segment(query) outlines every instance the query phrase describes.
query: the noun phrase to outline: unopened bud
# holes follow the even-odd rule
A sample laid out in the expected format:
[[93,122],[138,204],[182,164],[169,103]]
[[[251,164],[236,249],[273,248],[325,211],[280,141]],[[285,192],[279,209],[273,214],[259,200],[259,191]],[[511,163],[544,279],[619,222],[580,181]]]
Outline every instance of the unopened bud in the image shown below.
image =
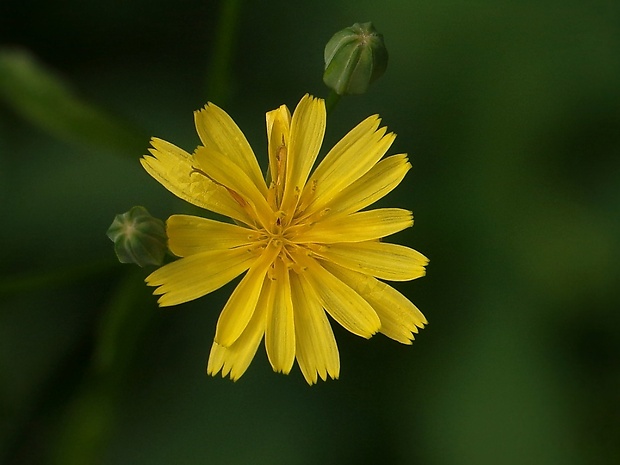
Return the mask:
[[163,221],[150,215],[144,207],[134,206],[128,212],[117,215],[107,232],[107,236],[113,241],[116,254],[121,263],[134,263],[142,267],[149,265],[162,265],[167,249],[167,238]]
[[383,35],[377,32],[371,22],[357,23],[336,33],[326,45],[324,54],[325,62],[325,71],[323,77],[324,83],[339,95],[350,94],[362,94],[366,92],[370,84],[379,78],[386,71],[388,55],[383,39]]

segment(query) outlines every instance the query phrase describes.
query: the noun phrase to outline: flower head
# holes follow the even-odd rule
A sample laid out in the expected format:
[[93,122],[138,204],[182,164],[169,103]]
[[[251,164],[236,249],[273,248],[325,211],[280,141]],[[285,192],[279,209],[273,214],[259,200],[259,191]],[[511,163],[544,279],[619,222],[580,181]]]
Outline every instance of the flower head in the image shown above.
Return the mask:
[[192,155],[163,140],[153,138],[151,152],[140,161],[148,172],[174,194],[195,205],[233,219],[231,223],[185,215],[172,215],[166,223],[170,251],[181,258],[154,271],[145,281],[155,287],[161,306],[176,305],[206,295],[245,272],[220,314],[207,368],[208,373],[238,378],[246,371],[264,335],[267,356],[275,372],[289,373],[296,359],[308,384],[339,376],[340,364],[337,346],[327,315],[354,334],[367,338],[378,332],[407,345],[426,321],[421,312],[404,296],[381,280],[404,281],[424,276],[427,260],[421,253],[404,246],[384,242],[380,239],[413,225],[410,211],[394,208],[363,210],[396,187],[411,167],[404,153],[383,158],[396,136],[379,127],[380,120],[376,115],[365,119],[336,144],[312,172],[323,140],[326,118],[324,101],[305,95],[292,115],[284,105],[266,114],[269,166],[266,181],[252,150],[240,129],[224,111],[211,103],[195,113],[196,128],[202,143]]

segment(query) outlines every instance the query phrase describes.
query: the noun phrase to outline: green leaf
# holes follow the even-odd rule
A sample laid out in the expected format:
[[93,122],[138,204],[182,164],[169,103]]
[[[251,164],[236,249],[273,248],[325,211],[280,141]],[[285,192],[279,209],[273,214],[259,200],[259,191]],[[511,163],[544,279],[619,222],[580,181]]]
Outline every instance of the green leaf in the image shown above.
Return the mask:
[[25,50],[0,48],[0,99],[4,101],[23,117],[52,135],[67,142],[76,143],[136,157],[141,155],[149,138],[134,127],[108,114],[76,96],[70,86]]

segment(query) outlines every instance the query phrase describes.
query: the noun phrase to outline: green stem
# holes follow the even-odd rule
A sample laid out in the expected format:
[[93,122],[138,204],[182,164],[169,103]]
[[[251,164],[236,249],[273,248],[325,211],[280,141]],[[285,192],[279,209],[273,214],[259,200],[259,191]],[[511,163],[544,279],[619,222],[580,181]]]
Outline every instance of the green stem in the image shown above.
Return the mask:
[[235,43],[241,0],[222,0],[221,9],[219,18],[209,67],[207,73],[206,91],[208,99],[218,100],[218,104],[223,105],[228,96],[230,90],[231,68],[232,59],[234,54]]
[[329,116],[334,110],[341,98],[341,95],[337,94],[334,90],[331,90],[326,100],[326,111]]
[[143,339],[155,313],[146,298],[149,292],[142,282],[143,271],[131,268],[127,271],[115,288],[105,308],[95,335],[95,343],[90,365],[76,394],[66,406],[56,428],[56,434],[50,458],[51,465],[79,465],[99,462],[118,420],[119,404],[126,388],[126,383]]

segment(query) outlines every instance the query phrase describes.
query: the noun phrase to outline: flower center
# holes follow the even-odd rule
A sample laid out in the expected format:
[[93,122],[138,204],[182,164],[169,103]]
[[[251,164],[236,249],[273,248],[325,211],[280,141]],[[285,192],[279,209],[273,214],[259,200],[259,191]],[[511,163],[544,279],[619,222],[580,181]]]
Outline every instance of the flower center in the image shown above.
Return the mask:
[[297,257],[308,254],[309,250],[305,244],[300,244],[295,242],[300,230],[300,226],[294,221],[286,221],[288,216],[285,212],[279,211],[275,213],[275,220],[268,230],[267,228],[260,229],[255,237],[256,243],[259,247],[255,250],[262,250],[263,252],[272,247],[280,249],[272,264],[272,270],[275,269],[276,261],[279,260],[289,269],[293,270],[297,273],[301,273],[306,269],[298,263]]

